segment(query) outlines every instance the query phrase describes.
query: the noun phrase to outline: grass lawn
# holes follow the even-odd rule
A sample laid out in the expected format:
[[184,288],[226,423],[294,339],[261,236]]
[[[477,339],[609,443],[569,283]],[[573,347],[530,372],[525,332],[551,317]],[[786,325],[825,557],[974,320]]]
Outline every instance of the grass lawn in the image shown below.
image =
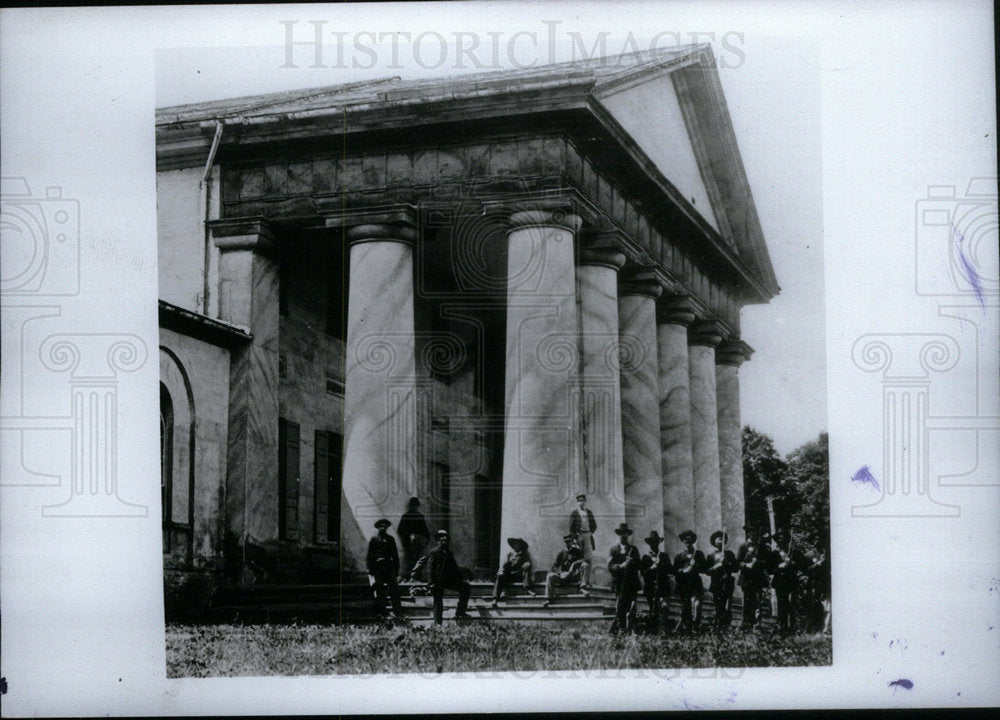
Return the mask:
[[210,626],[168,625],[166,632],[167,676],[176,677],[436,673],[518,671],[583,671],[598,676],[607,671],[644,668],[731,668],[775,666],[829,665],[833,661],[830,636],[797,635],[771,638],[732,631],[720,637],[712,633],[693,636],[610,636],[607,624],[590,622],[572,626],[531,627],[497,623],[456,624],[448,620],[440,627],[410,627],[298,625],[216,625]]

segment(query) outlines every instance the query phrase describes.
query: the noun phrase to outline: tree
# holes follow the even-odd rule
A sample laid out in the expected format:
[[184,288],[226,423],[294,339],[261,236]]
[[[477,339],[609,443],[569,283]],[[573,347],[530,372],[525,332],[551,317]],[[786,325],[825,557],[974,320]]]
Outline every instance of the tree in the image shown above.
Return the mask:
[[819,435],[818,439],[805,444],[790,453],[787,458],[786,480],[795,496],[796,508],[791,518],[791,529],[796,538],[818,549],[829,549],[830,536],[829,475],[829,457],[828,434],[824,432]]
[[788,504],[781,502],[788,495],[788,487],[785,479],[787,465],[774,447],[772,439],[748,426],[744,426],[742,434],[745,507],[746,525],[751,528],[765,529],[769,528],[769,522],[766,497],[773,496],[779,498],[776,504],[778,512]]

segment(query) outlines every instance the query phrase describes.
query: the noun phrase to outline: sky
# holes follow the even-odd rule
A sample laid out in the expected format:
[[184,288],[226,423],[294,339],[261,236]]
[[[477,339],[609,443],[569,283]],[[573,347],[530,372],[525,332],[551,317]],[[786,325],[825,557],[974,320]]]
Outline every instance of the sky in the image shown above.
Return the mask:
[[822,204],[817,44],[808,38],[793,36],[759,36],[717,28],[679,31],[669,25],[623,24],[608,28],[585,21],[539,20],[498,23],[478,28],[466,25],[451,31],[445,22],[435,30],[405,38],[388,30],[334,30],[333,24],[319,16],[286,21],[277,34],[294,43],[308,43],[319,29],[326,41],[317,58],[315,44],[165,49],[156,54],[156,103],[163,106],[326,85],[392,75],[408,78],[452,75],[536,63],[560,62],[604,51],[607,55],[695,41],[712,43],[737,138],[781,291],[769,304],[745,307],[742,317],[742,336],[756,351],[741,372],[742,422],[772,437],[779,452],[786,454],[827,429],[823,289]]

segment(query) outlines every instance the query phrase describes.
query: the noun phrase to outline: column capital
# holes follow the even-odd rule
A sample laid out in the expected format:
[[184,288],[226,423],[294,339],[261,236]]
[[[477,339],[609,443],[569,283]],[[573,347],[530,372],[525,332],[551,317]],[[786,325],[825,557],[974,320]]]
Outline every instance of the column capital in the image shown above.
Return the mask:
[[662,324],[673,324],[687,327],[694,323],[697,317],[697,307],[692,297],[685,295],[665,295],[657,305],[657,323]]
[[215,245],[223,252],[241,250],[250,250],[266,255],[274,255],[277,250],[273,225],[268,219],[262,216],[250,217],[217,219],[209,222],[210,231]]
[[619,297],[630,295],[640,295],[655,299],[659,297],[663,289],[653,267],[637,267],[627,269],[621,273],[619,281]]
[[716,347],[723,341],[727,334],[726,330],[720,321],[716,320],[703,320],[694,323],[689,329],[689,345]]
[[517,197],[485,202],[484,211],[498,211],[508,215],[510,225],[509,232],[527,227],[559,227],[575,233],[582,225],[582,219],[576,214],[574,204],[570,198],[557,196],[541,198]]
[[402,204],[350,210],[329,215],[325,219],[326,228],[345,230],[347,241],[351,243],[374,241],[402,242],[410,245],[418,238],[418,211],[414,206]]
[[750,360],[753,353],[754,349],[742,340],[736,339],[722,342],[719,346],[716,352],[716,363],[720,365],[729,365],[739,368],[743,362]]

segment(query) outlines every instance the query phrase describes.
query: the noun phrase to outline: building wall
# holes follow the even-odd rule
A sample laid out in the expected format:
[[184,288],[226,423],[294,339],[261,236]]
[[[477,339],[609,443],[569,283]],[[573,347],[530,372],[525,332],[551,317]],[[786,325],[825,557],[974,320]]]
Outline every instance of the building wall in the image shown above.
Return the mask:
[[[204,168],[195,167],[157,172],[157,210],[159,298],[183,308],[217,317],[218,250],[212,246],[210,253],[208,313],[201,306],[204,294],[205,240],[201,194],[199,183]],[[217,218],[219,205],[218,174],[213,175],[209,197],[212,218]]]
[[[193,562],[196,567],[214,563],[221,555],[223,548],[224,519],[223,515],[228,433],[229,377],[229,354],[227,350],[161,327],[160,334],[160,376],[171,395],[175,408],[189,402],[191,415],[194,421],[193,454],[194,478],[193,496],[190,500],[194,509],[193,536]],[[184,520],[177,507],[187,507],[187,499],[181,497],[185,491],[187,477],[184,468],[188,451],[188,432],[175,424],[174,461],[174,520]]]

